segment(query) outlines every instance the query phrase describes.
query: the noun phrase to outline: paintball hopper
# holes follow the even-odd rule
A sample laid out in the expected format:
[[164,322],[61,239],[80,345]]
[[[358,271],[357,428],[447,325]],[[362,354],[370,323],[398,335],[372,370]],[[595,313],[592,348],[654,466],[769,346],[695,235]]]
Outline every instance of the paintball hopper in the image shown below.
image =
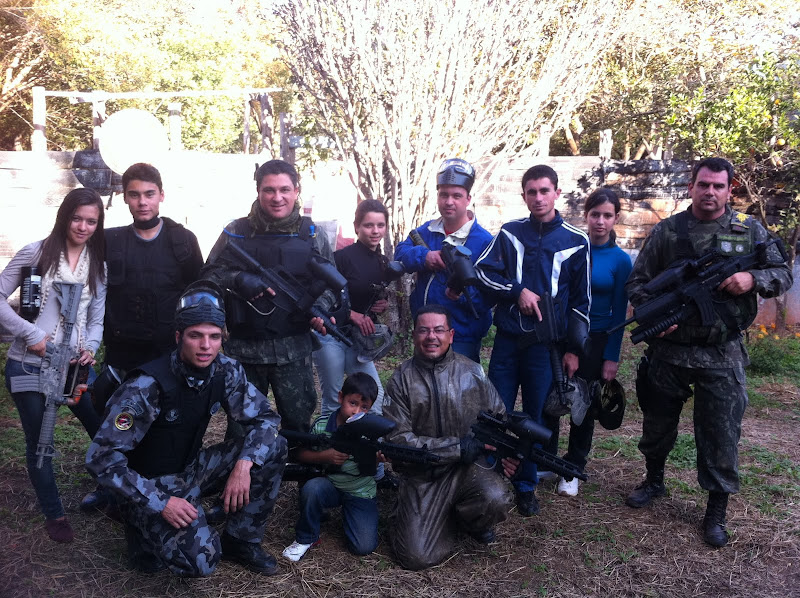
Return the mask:
[[588,410],[591,404],[588,386],[585,380],[577,376],[567,381],[564,389],[559,390],[557,383],[553,384],[549,392],[544,405],[544,412],[551,416],[558,417],[570,413],[573,422],[577,425],[581,425]]
[[595,381],[590,385],[589,393],[591,398],[592,407],[592,411],[595,417],[602,426],[608,430],[615,430],[619,428],[623,420],[626,402],[624,388],[615,378],[609,382]]
[[351,329],[350,335],[358,351],[357,356],[357,360],[361,363],[366,363],[378,360],[387,354],[393,345],[394,341],[394,336],[391,330],[387,325],[381,324],[375,324],[375,333],[366,336],[355,325]]

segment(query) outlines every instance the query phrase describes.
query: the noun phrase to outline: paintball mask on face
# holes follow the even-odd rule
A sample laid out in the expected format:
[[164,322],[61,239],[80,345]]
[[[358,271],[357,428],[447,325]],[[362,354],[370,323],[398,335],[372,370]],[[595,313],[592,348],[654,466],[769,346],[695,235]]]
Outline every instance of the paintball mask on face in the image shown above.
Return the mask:
[[441,185],[455,185],[465,188],[468,194],[470,192],[475,180],[475,171],[471,164],[460,158],[452,158],[444,161],[439,168],[437,175],[437,187]]
[[175,320],[176,330],[181,332],[190,326],[205,323],[209,323],[224,329],[225,323],[225,310],[222,290],[219,286],[209,280],[200,280],[189,285],[179,299],[175,314]]

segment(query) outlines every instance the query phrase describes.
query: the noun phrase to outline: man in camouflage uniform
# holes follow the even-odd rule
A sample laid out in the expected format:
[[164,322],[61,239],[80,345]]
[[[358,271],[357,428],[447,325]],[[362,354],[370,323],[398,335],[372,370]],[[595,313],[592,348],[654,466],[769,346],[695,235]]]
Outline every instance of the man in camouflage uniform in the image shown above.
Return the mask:
[[[236,243],[266,268],[281,267],[308,289],[316,282],[309,268],[311,260],[324,260],[333,264],[333,255],[324,233],[317,231],[312,220],[300,214],[298,173],[293,166],[281,160],[273,160],[265,163],[256,171],[257,197],[248,216],[236,220],[227,226],[211,251],[200,276],[214,281],[227,290],[229,339],[225,343],[225,353],[241,362],[250,381],[266,395],[270,386],[284,428],[308,432],[317,400],[313,377],[312,352],[318,345],[310,331],[312,326],[320,332],[325,332],[318,317],[310,321],[302,313],[285,313],[268,300],[272,292],[257,276],[248,271],[225,249],[229,243]],[[330,310],[337,298],[328,290],[317,300],[317,305],[324,310]],[[229,418],[229,437],[240,432]]]
[[[276,560],[260,547],[267,519],[276,499],[287,454],[286,442],[276,433],[280,419],[270,408],[268,399],[248,382],[241,364],[220,354],[225,316],[220,288],[212,283],[202,280],[189,286],[180,299],[175,317],[177,350],[134,370],[108,402],[105,421],[95,436],[85,459],[88,470],[100,483],[115,494],[125,521],[130,560],[135,567],[149,573],[168,567],[183,578],[211,575],[221,558],[237,562],[249,569],[269,576],[277,572]],[[211,416],[221,407],[244,428],[245,435],[201,450],[203,436]],[[199,498],[220,491],[228,520],[222,538],[208,523]]]
[[[729,494],[739,491],[738,450],[742,419],[747,402],[745,367],[749,361],[740,331],[752,323],[757,311],[756,295],[773,297],[787,291],[792,283],[792,275],[776,247],[768,249],[769,264],[765,267],[736,273],[721,283],[719,290],[730,299],[717,304],[717,321],[711,326],[702,326],[698,320],[685,322],[650,340],[637,377],[637,394],[643,414],[643,429],[639,447],[646,459],[647,478],[629,494],[625,503],[634,508],[644,507],[654,498],[665,495],[664,470],[666,459],[674,445],[682,406],[694,391],[694,425],[697,450],[698,483],[710,493],[702,526],[705,541],[716,548],[728,542],[725,519]],[[768,232],[753,218],[733,211],[729,205],[733,167],[722,158],[707,158],[694,165],[689,190],[692,204],[688,210],[659,222],[651,231],[638,257],[626,287],[632,304],[636,307],[650,298],[643,286],[677,260],[700,256],[715,248],[727,255],[750,254],[757,244],[769,240]]]

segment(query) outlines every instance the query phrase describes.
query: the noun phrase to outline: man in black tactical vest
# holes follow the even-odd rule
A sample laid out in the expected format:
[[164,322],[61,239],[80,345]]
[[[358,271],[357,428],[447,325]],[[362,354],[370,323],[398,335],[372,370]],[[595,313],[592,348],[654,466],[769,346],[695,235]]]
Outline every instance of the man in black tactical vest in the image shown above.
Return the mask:
[[[176,304],[173,339],[178,348],[133,370],[108,402],[105,419],[87,452],[86,465],[90,473],[116,497],[125,522],[129,556],[132,566],[148,574],[166,568],[183,577],[197,577],[211,574],[221,559],[234,561],[260,574],[271,575],[278,571],[276,560],[260,546],[267,521],[276,499],[287,455],[286,441],[278,433],[279,417],[271,410],[268,399],[248,382],[243,368],[234,360],[220,354],[225,320],[222,289],[207,280],[191,284]],[[246,431],[243,436],[201,449],[203,437],[212,416],[221,408]],[[209,524],[200,497],[220,492],[228,519],[222,536]]]
[[[269,299],[275,294],[257,275],[250,271],[227,249],[229,244],[236,244],[265,268],[283,272],[306,288],[312,288],[318,283],[310,269],[313,261],[333,263],[332,251],[324,233],[317,230],[312,220],[300,214],[298,173],[293,165],[281,160],[271,160],[260,166],[255,173],[257,197],[248,216],[235,220],[226,227],[211,251],[202,273],[203,277],[214,281],[226,290],[227,325],[231,336],[225,343],[225,353],[243,364],[249,380],[266,395],[270,386],[284,428],[307,432],[317,403],[311,354],[319,346],[311,331],[312,326],[322,333],[326,332],[319,318],[311,318],[300,310],[287,310]],[[338,298],[330,291],[324,291],[314,304],[329,312]],[[235,423],[230,421],[227,437],[238,434]]]
[[[138,163],[129,167],[122,176],[124,200],[133,217],[133,224],[106,230],[107,292],[104,328],[105,357],[103,371],[93,385],[92,399],[98,412],[102,414],[107,400],[130,370],[174,349],[173,313],[178,299],[187,285],[197,280],[203,259],[196,236],[180,224],[166,217],[159,216],[159,208],[165,197],[160,172],[150,164]],[[104,495],[92,492],[81,501],[81,510],[88,511],[105,505]]]

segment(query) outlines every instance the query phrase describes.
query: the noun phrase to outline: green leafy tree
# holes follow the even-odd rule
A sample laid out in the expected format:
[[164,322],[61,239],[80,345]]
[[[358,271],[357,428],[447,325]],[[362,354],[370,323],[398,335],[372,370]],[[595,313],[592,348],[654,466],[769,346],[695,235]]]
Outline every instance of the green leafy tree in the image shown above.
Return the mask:
[[[50,90],[155,91],[192,91],[254,87],[285,86],[289,73],[280,62],[269,30],[261,16],[260,9],[242,0],[211,0],[201,3],[179,0],[167,3],[154,0],[123,1],[119,0],[32,0],[32,9],[23,13],[25,26],[39,36],[46,51],[43,60],[45,74],[36,82]],[[183,99],[183,145],[188,149],[228,152],[242,151],[243,97],[209,97]],[[91,107],[85,104],[70,104],[66,99],[50,98],[48,102],[48,141],[53,149],[83,149],[91,144]],[[127,107],[145,108],[166,121],[168,100],[151,101],[127,100],[107,102],[108,113]],[[17,130],[30,133],[30,101],[28,97],[10,119]],[[288,96],[276,99],[282,110],[290,100]]]

